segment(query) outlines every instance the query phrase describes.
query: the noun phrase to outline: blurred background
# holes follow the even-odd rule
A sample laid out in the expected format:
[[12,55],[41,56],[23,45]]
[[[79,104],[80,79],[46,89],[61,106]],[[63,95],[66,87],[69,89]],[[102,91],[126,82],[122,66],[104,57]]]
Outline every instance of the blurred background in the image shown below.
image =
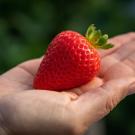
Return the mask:
[[[110,37],[123,33],[131,31],[135,31],[135,0],[66,0],[68,1],[60,0],[0,0],[0,74],[11,68],[17,64],[28,59],[39,57],[43,54],[48,44],[54,36],[61,31],[68,29],[74,30],[84,34],[89,24],[93,23],[104,32],[109,34]],[[104,119],[105,126],[107,135],[121,134],[124,135],[135,135],[135,96],[131,96],[126,98],[123,102]]]

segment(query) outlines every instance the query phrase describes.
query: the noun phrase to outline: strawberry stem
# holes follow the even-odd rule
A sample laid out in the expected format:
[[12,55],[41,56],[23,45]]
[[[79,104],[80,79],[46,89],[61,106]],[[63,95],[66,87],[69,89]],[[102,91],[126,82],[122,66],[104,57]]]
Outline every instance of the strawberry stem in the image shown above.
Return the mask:
[[108,43],[107,44],[108,36],[107,34],[102,34],[101,30],[96,30],[96,28],[94,24],[91,24],[88,28],[86,34],[87,35],[85,35],[89,42],[93,43],[92,44],[95,48],[106,49],[107,49],[111,48],[115,45]]

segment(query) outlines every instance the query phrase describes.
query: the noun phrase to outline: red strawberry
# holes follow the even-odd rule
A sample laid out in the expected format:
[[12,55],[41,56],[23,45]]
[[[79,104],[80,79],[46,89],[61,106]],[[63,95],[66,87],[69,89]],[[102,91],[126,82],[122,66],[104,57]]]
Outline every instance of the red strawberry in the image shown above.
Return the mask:
[[78,33],[73,31],[64,31],[60,33],[54,38],[50,44],[43,60],[35,77],[33,86],[37,89],[42,89],[55,90],[59,91],[74,88],[84,84],[88,82],[94,78],[97,74],[100,68],[100,57],[96,49],[97,48],[103,48],[107,49],[112,47],[112,45],[107,43],[108,36],[106,34],[102,35],[100,30],[96,30],[96,28],[92,24],[88,29],[85,37]]

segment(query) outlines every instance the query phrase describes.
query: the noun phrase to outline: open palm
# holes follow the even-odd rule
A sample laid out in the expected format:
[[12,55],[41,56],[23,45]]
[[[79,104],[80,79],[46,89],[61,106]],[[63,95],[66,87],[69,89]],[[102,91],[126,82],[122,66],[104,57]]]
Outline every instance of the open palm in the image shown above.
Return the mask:
[[11,70],[0,76],[0,94],[1,98],[0,103],[0,123],[5,123],[1,126],[4,132],[9,133],[14,135],[16,134],[25,135],[29,134],[36,135],[42,135],[46,134],[49,135],[53,134],[57,135],[68,135],[73,134],[78,135],[82,133],[87,129],[89,125],[96,121],[100,119],[112,110],[118,103],[122,99],[128,94],[135,92],[134,86],[135,80],[135,33],[130,33],[115,37],[109,40],[116,46],[108,51],[100,51],[102,59],[101,70],[98,76],[91,82],[78,88],[63,92],[47,91],[43,91],[33,90],[32,85],[34,76],[39,66],[41,59],[31,60],[17,66]]

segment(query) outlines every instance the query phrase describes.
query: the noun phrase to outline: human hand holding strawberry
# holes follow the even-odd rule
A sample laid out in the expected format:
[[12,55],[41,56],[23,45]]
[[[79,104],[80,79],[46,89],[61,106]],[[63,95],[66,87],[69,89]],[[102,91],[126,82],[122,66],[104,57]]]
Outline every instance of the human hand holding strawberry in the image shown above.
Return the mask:
[[78,135],[86,131],[89,125],[90,125],[102,118],[114,108],[118,102],[122,99],[128,94],[134,93],[135,91],[134,83],[135,79],[135,59],[134,61],[135,53],[135,33],[129,33],[111,39],[110,42],[116,46],[106,51],[100,51],[101,57],[101,70],[97,78],[96,78],[91,82],[87,84],[77,88],[71,89],[73,90],[63,92],[49,91],[37,91],[33,90],[32,85],[33,79],[41,61],[40,59],[29,61],[19,65],[13,69],[4,74],[0,76],[0,134],[5,135],[42,135],[46,134],[47,135]]

